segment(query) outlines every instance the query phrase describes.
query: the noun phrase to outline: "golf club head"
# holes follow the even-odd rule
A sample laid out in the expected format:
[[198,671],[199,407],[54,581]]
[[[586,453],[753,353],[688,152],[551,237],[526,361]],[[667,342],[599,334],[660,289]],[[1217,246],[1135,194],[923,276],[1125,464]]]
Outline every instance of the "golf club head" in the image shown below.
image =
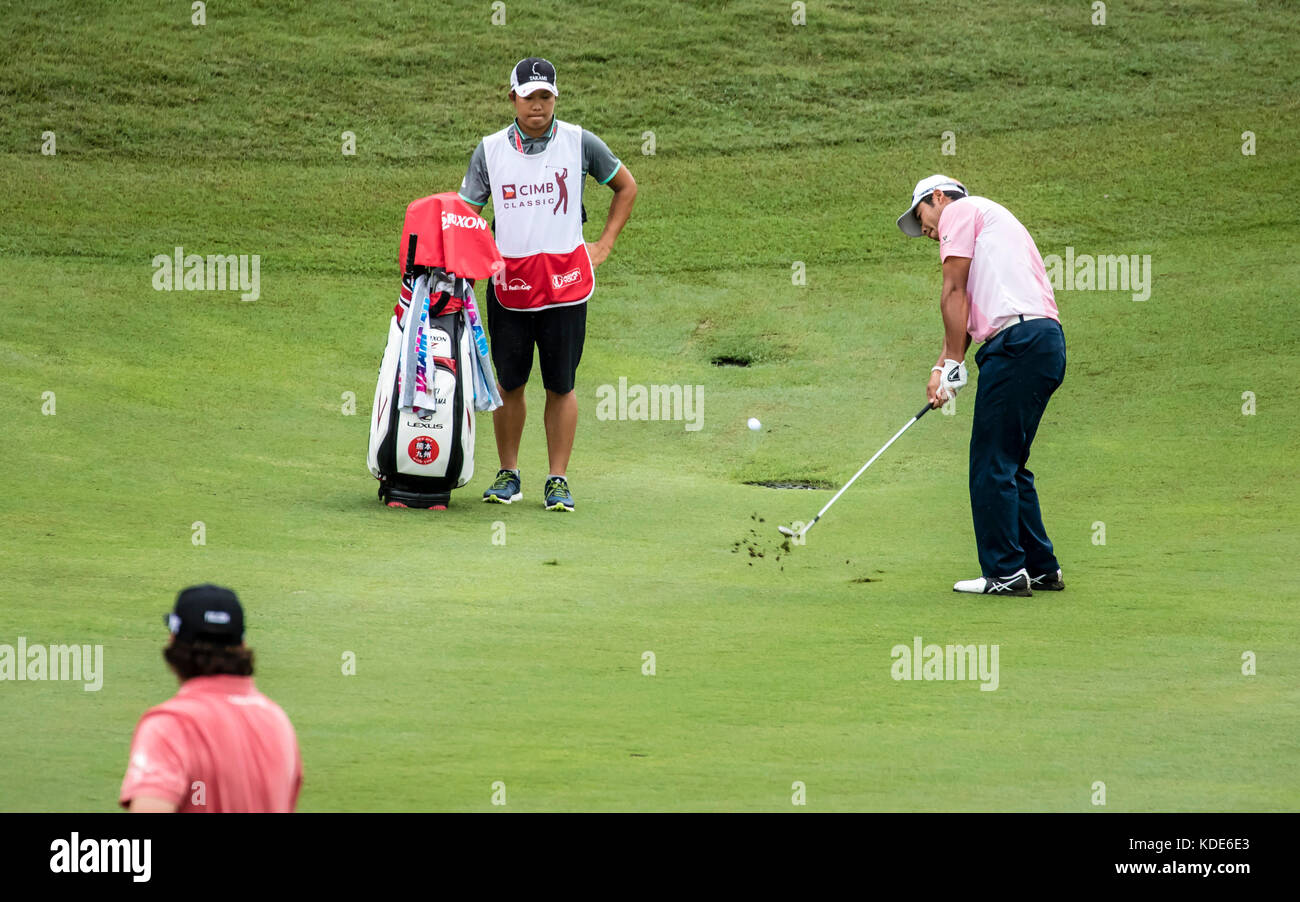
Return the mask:
[[789,527],[783,525],[778,527],[779,532],[784,535],[790,537],[794,537],[798,534],[794,530]]

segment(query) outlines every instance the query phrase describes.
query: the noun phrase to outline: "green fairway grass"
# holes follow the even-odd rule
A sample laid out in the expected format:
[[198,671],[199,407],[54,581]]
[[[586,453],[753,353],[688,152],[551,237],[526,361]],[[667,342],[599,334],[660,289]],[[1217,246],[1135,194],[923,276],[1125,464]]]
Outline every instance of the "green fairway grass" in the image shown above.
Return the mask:
[[[0,643],[103,645],[104,684],[0,681],[0,811],[113,810],[138,715],[176,690],[161,654],[164,616],[182,586],[213,580],[242,596],[260,687],[289,713],[303,748],[303,811],[1026,811],[1293,811],[1300,807],[1300,424],[1295,189],[1300,182],[1300,25],[1289,2],[1124,2],[1094,27],[1088,3],[809,2],[803,27],[785,2],[507,4],[507,24],[492,26],[490,3],[212,3],[197,27],[186,3],[52,3],[0,4],[13,49],[0,63]],[[509,123],[509,66],[535,53],[558,67],[557,116],[600,134],[639,182],[634,215],[598,275],[581,368],[571,516],[540,509],[547,464],[537,377],[521,454],[524,501],[506,508],[478,502],[497,469],[490,413],[477,415],[476,475],[442,513],[383,508],[365,464],[368,415],[398,284],[396,255],[407,202],[458,187],[477,139]],[[1017,214],[1044,253],[1151,255],[1151,298],[1124,291],[1057,291],[1068,348],[1067,379],[1049,405],[1030,460],[1068,590],[996,601],[952,593],[954,580],[979,576],[966,491],[973,387],[910,429],[792,550],[781,551],[776,525],[812,519],[834,490],[768,490],[756,481],[843,483],[920,407],[941,335],[937,244],[903,239],[894,223],[917,179],[945,172]],[[185,253],[260,255],[260,298],[244,304],[236,291],[154,291],[151,258]],[[891,648],[924,643],[999,646],[999,683],[893,680]],[[703,425],[597,419],[597,391],[619,383],[700,387]],[[599,236],[611,194],[588,182],[586,238]]]

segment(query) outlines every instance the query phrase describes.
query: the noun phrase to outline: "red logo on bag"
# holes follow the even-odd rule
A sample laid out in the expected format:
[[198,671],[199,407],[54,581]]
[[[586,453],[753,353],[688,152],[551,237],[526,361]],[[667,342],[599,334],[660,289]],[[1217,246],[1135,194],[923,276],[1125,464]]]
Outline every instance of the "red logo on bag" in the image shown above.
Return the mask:
[[431,437],[419,436],[411,441],[408,446],[408,456],[416,463],[422,465],[430,464],[438,457],[439,451],[438,445]]
[[506,184],[502,186],[503,199],[516,199],[516,186],[513,184]]

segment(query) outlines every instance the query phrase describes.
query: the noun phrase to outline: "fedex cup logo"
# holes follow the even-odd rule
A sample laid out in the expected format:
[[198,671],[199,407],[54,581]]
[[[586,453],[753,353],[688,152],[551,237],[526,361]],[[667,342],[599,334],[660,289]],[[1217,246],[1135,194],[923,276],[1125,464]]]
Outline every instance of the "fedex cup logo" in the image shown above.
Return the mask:
[[578,268],[568,273],[562,275],[554,274],[551,276],[552,288],[558,289],[577,282],[581,277],[581,272]]
[[465,228],[487,230],[487,221],[481,217],[473,215],[464,215],[442,211],[441,216],[441,228],[445,230],[453,226]]

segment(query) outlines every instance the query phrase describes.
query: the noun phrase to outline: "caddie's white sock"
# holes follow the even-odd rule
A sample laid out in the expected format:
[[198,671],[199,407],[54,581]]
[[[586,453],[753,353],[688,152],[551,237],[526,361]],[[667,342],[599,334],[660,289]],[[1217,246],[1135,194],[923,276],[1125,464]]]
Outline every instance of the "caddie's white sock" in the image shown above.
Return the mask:
[[549,475],[548,479],[559,479],[564,481],[567,483],[566,477],[562,475],[553,473]]

